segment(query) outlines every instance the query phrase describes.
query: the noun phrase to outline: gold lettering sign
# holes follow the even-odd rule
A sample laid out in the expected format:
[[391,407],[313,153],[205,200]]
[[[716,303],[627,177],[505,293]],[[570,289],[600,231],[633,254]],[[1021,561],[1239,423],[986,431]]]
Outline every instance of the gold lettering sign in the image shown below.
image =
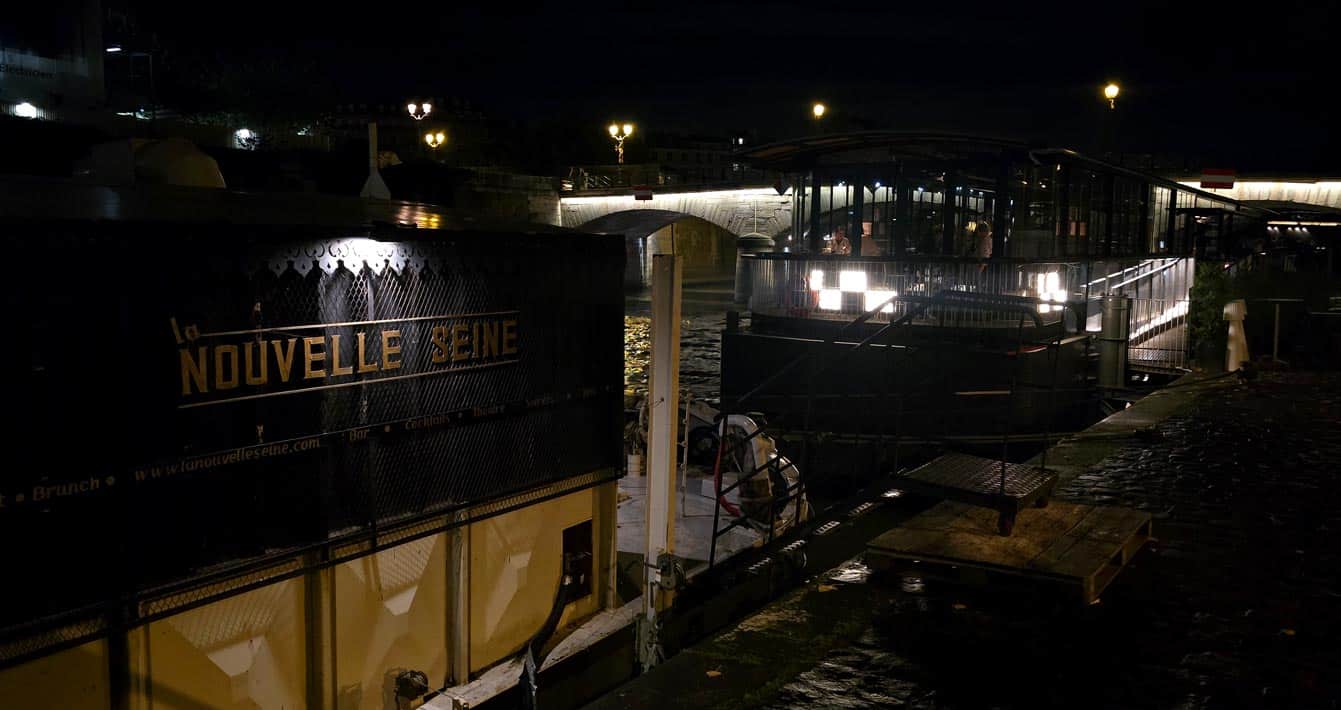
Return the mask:
[[354,366],[350,365],[343,367],[340,366],[340,356],[342,351],[340,345],[341,335],[333,335],[330,337],[331,343],[331,352],[333,356],[331,374],[334,376],[340,376],[352,374]]
[[172,319],[172,332],[178,344],[179,378],[183,408],[246,399],[286,395],[310,390],[354,386],[482,368],[516,362],[519,354],[519,321],[516,312],[506,312],[268,328],[256,330],[210,333],[194,324],[181,328]]
[[[266,374],[268,370],[267,365],[267,349],[264,342],[248,341],[244,346],[244,364],[245,381],[248,386],[256,386],[263,385],[267,382]],[[253,358],[259,358],[255,363]]]
[[468,325],[461,323],[456,323],[452,325],[452,361],[457,362],[466,360],[469,356],[470,343],[467,331]]
[[311,379],[321,378],[325,376],[325,370],[318,365],[325,360],[325,337],[305,337],[304,342],[304,354],[305,358],[304,379]]
[[400,330],[382,330],[382,345],[383,361],[382,370],[389,370],[399,369],[401,364],[400,360],[395,358],[401,353],[400,340]]

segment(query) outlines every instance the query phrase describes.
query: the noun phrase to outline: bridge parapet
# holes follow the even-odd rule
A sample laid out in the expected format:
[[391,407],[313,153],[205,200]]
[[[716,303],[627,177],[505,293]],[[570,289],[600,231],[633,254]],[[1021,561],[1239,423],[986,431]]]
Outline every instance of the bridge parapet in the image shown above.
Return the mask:
[[660,191],[671,189],[682,191],[689,190],[719,190],[733,187],[779,185],[782,177],[780,173],[736,167],[706,166],[699,168],[673,168],[658,163],[638,164],[572,166],[566,177],[561,179],[560,187],[563,194],[630,194],[633,187],[651,187]]
[[[1239,201],[1295,203],[1299,204],[1341,209],[1341,179],[1313,179],[1297,178],[1295,179],[1240,179],[1235,181],[1232,189],[1212,188],[1205,191]],[[1191,187],[1199,187],[1200,183],[1192,180],[1183,180],[1182,184]]]
[[774,187],[737,187],[730,189],[708,189],[687,186],[681,189],[658,187],[652,189],[651,199],[637,199],[631,187],[564,195],[561,199],[561,223],[565,226],[603,233],[622,233],[630,237],[643,237],[679,219],[695,217],[708,221],[738,236],[756,232],[773,237],[791,228],[793,201],[789,193],[779,194]]

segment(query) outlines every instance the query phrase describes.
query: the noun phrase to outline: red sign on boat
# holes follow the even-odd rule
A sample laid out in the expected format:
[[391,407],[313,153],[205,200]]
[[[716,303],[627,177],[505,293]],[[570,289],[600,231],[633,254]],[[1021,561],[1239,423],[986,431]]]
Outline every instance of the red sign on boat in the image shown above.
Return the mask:
[[1204,168],[1202,172],[1200,180],[1200,187],[1204,189],[1233,189],[1235,180],[1235,171],[1231,169]]

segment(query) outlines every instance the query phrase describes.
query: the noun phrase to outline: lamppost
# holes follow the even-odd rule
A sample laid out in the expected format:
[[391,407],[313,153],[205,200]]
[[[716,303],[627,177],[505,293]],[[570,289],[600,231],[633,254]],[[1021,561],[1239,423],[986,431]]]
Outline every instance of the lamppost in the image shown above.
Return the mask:
[[811,107],[811,113],[813,121],[811,131],[813,135],[820,135],[823,131],[824,118],[828,110],[826,104],[817,100]]
[[1121,90],[1119,85],[1114,81],[1109,81],[1102,89],[1102,97],[1108,101],[1110,111],[1102,116],[1100,120],[1100,147],[1106,159],[1115,160],[1120,164],[1122,160],[1117,137],[1119,131],[1118,122],[1121,116],[1115,112],[1116,100]]
[[436,150],[447,142],[445,132],[441,131],[433,132],[431,131],[424,134],[424,140],[436,158]]
[[617,161],[621,166],[624,162],[624,140],[630,136],[634,131],[634,127],[632,123],[625,123],[621,124],[613,123],[608,126],[608,133],[615,142],[615,147],[617,154]]
[[407,105],[407,110],[410,116],[416,121],[420,121],[427,117],[432,112],[432,104],[428,102],[420,104],[412,102]]

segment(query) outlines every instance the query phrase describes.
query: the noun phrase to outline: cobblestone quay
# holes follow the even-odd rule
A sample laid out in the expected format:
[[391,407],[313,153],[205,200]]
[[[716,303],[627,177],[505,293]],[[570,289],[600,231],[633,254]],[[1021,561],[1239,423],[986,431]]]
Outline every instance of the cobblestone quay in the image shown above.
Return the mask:
[[1126,591],[1122,637],[1148,648],[1148,661],[1123,663],[1131,704],[1185,696],[1192,706],[1336,706],[1341,694],[1341,486],[1341,374],[1266,374],[1261,381],[1198,392],[1188,409],[1159,424],[1160,440],[1128,446],[1069,482],[1059,495],[1072,500],[1137,507],[1152,513],[1161,544]]
[[[1337,707],[1341,699],[1341,512],[1341,374],[1268,373],[1246,386],[1226,380],[1171,389],[1102,426],[1055,452],[1067,471],[1058,499],[1133,507],[1151,512],[1159,545],[1143,553],[1110,589],[1100,604],[1075,617],[1029,608],[1018,599],[963,598],[957,593],[895,596],[862,635],[783,687],[774,707],[797,707],[796,703],[860,707],[903,705],[914,707],[970,706],[1188,708],[1231,707]],[[1122,437],[1118,433],[1153,417],[1155,434]],[[1074,463],[1097,454],[1103,458],[1087,468]]]

